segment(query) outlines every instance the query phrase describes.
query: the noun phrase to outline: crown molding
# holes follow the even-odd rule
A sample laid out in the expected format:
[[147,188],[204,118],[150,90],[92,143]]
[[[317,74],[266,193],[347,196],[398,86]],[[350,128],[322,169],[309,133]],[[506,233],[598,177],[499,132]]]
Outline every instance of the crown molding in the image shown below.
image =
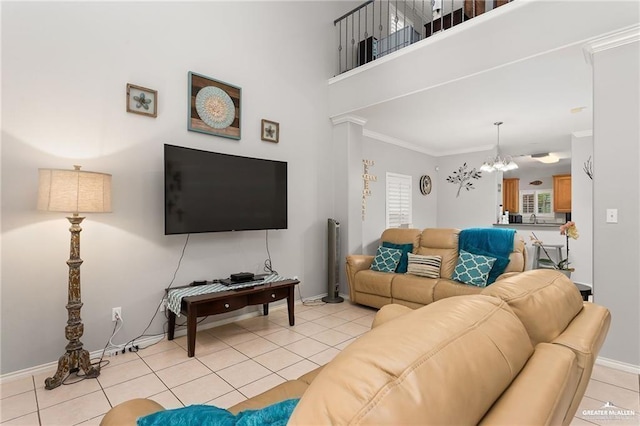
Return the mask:
[[429,155],[434,156],[438,155],[432,151],[411,143],[381,133],[375,132],[364,128],[363,132],[363,136],[383,142],[387,143],[407,149]]
[[636,25],[624,29],[589,41],[583,47],[583,52],[585,60],[588,64],[593,65],[593,58],[595,54],[604,51],[615,48],[632,43],[640,41],[640,25]]
[[343,114],[331,118],[333,125],[336,125],[344,123],[351,123],[363,126],[367,123],[367,119],[358,116],[347,114]]

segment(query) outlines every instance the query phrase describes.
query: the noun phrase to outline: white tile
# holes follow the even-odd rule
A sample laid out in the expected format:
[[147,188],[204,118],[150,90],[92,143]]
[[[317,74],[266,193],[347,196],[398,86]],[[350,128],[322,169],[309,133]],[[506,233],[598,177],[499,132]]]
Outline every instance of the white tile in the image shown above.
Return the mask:
[[296,332],[301,334],[305,336],[311,336],[321,332],[327,330],[327,327],[317,324],[313,322],[308,322],[295,326],[291,329]]
[[247,356],[232,348],[227,349],[203,356],[198,358],[202,363],[215,372],[247,360],[249,359]]
[[366,315],[355,320],[352,322],[366,327],[370,330],[375,316],[372,314],[370,315]]
[[360,308],[356,308],[352,307],[352,308],[342,311],[333,314],[333,316],[351,321],[353,321],[364,316],[369,315],[368,311]]
[[24,416],[18,417],[11,420],[6,421],[2,421],[2,426],[30,426],[39,425],[39,418],[37,412],[33,412]]
[[319,365],[305,359],[299,362],[277,372],[277,374],[288,380],[293,380],[297,379],[301,376],[319,367]]
[[630,390],[605,383],[594,380],[590,380],[590,381],[585,392],[585,396],[604,402],[610,402],[618,407],[633,410],[640,414],[640,401],[638,392],[635,392]]
[[357,339],[358,338],[352,338],[350,339],[345,341],[339,344],[334,346],[334,348],[335,348],[342,351],[343,350]]
[[320,318],[318,318],[312,322],[328,328],[332,328],[348,322],[347,320],[342,318],[336,317],[332,315],[331,315]]
[[319,365],[324,365],[331,361],[337,355],[342,351],[334,348],[329,348],[312,356],[308,357],[309,360]]
[[305,336],[288,329],[284,329],[286,330],[279,331],[275,333],[270,334],[264,337],[266,339],[278,345],[283,346],[305,338]]
[[363,334],[369,331],[370,327],[365,326],[357,324],[354,322],[349,322],[335,327],[332,329],[348,335],[351,337],[355,337]]
[[592,371],[591,379],[621,387],[637,392],[640,392],[640,384],[639,376],[640,375],[610,368],[595,364]]
[[148,399],[155,401],[166,409],[171,409],[180,408],[184,406],[173,393],[169,390],[167,390],[155,395],[149,396]]
[[98,380],[103,387],[109,387],[119,383],[151,373],[153,371],[138,357],[128,362],[119,364],[110,368],[102,369],[99,377],[98,375]]
[[309,357],[325,350],[331,347],[327,345],[318,341],[313,338],[306,338],[301,340],[294,342],[285,346],[286,349],[292,352],[305,358]]
[[42,426],[51,425],[70,425],[80,423],[97,417],[106,413],[111,407],[107,399],[102,391],[98,391],[87,395],[71,400],[40,410],[40,417]]
[[319,311],[320,310],[307,310],[309,311],[299,312],[301,313],[296,313],[296,318],[300,318],[304,319],[308,321],[312,321],[319,318],[326,316],[327,316],[327,313]]
[[191,359],[188,356],[186,351],[180,347],[175,348],[177,349],[172,349],[157,353],[143,358],[144,362],[153,370],[155,371],[186,362]]
[[2,399],[22,393],[29,391],[35,391],[34,381],[33,376],[30,376],[18,379],[17,379],[0,384],[0,396]]
[[182,404],[186,406],[196,404],[202,404],[232,391],[232,387],[215,373],[212,373],[208,375],[173,388],[172,391]]
[[73,384],[65,385],[61,385],[51,390],[47,390],[43,387],[36,390],[37,394],[38,405],[40,409],[49,407],[69,400],[101,390],[100,385],[96,379],[85,379]]
[[312,338],[326,344],[327,345],[332,346],[337,345],[355,336],[353,336],[337,331],[334,329],[330,329],[323,332],[316,334]]
[[89,419],[80,423],[78,423],[78,426],[100,426],[101,422],[104,417],[104,415],[99,415],[99,416]]
[[251,398],[264,392],[286,381],[280,376],[276,374],[271,374],[239,388],[238,391],[240,392],[248,398]]
[[[284,328],[286,328],[290,327],[288,317],[280,317],[282,318],[277,318],[271,319],[271,322]],[[296,315],[294,319],[294,325],[296,324],[300,324],[309,321],[305,319],[300,317],[301,316]]]
[[197,359],[193,358],[188,361],[165,369],[159,370],[155,372],[162,382],[170,389],[182,384],[206,375],[210,374],[212,371]]
[[260,338],[246,342],[234,345],[234,348],[249,357],[254,357],[274,350],[280,347],[274,343],[270,341],[260,337]]
[[135,398],[145,398],[149,396],[154,395],[167,390],[167,388],[154,373],[143,376],[104,389],[104,392],[112,406],[116,405],[127,400]]
[[253,360],[248,360],[224,369],[217,372],[218,375],[230,384],[236,389],[268,375],[272,373],[271,371]]
[[142,358],[137,354],[142,351],[134,352],[130,352],[128,351],[123,354],[119,352],[117,354],[109,355],[105,355],[103,358],[103,362],[107,361],[106,366],[104,363],[101,368],[101,372],[119,365],[125,363],[136,360],[140,360]]
[[161,352],[178,348],[180,346],[174,341],[162,340],[154,344],[139,350],[137,353],[140,357],[145,357],[156,354]]
[[[230,346],[224,342],[210,334],[205,332],[199,332],[196,337],[195,352],[196,355],[202,355],[219,351],[227,348]],[[187,336],[182,336],[174,341],[184,349],[187,350],[188,347]]]
[[0,422],[3,422],[16,418],[24,416],[37,411],[36,396],[35,391],[29,391],[20,394],[0,399]]
[[275,350],[258,356],[252,359],[272,371],[277,371],[296,363],[302,360],[302,357],[284,348],[279,348]]
[[221,408],[227,409],[237,404],[246,400],[247,398],[242,394],[236,390],[233,391],[214,399],[205,403],[208,405],[212,405]]

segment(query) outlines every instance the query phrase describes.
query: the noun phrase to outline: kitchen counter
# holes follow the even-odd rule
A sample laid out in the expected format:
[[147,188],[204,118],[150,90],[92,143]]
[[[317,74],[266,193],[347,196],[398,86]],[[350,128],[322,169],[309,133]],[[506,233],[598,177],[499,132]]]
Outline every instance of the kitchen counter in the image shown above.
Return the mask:
[[544,228],[559,228],[563,223],[535,223],[537,224],[531,223],[511,223],[509,224],[492,224],[493,227],[497,227],[512,228],[521,229]]

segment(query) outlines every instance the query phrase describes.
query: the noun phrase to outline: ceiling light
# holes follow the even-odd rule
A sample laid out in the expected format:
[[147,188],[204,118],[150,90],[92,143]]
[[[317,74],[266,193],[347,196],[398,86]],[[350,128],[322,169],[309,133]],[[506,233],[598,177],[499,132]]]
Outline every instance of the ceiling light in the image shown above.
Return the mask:
[[513,160],[511,156],[500,157],[499,140],[499,126],[503,124],[503,122],[495,122],[494,124],[497,128],[497,154],[495,157],[491,157],[486,160],[480,168],[480,171],[491,172],[495,171],[499,171],[503,172],[513,170],[518,168],[518,166]]
[[556,163],[559,161],[559,157],[551,153],[540,153],[538,154],[533,154],[532,153],[531,158],[546,164]]

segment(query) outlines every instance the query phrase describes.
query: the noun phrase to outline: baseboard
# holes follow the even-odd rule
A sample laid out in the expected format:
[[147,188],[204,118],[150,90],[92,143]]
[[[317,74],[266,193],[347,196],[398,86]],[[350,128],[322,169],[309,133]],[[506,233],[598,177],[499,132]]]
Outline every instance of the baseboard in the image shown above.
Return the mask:
[[640,374],[640,366],[626,363],[601,357],[598,357],[595,363],[602,366],[631,373],[636,374]]
[[[0,375],[0,384],[22,378],[43,373],[57,367],[58,361],[48,363]],[[216,321],[209,322],[198,325],[198,330],[203,330],[213,328],[230,323],[258,316],[261,314],[261,306],[253,312],[246,313]],[[166,336],[159,334],[158,336],[142,338],[136,340],[136,345],[142,349],[160,341]],[[288,305],[285,303],[276,304],[270,305],[270,312],[286,309]],[[174,336],[178,337],[187,335],[186,326],[176,329]],[[102,349],[90,352],[90,357],[92,361],[98,358],[102,355]],[[327,293],[305,299],[306,300],[314,300],[319,299],[327,295]],[[295,305],[301,305],[303,302],[299,299],[295,301]],[[105,354],[106,360],[111,356],[118,356]],[[341,295],[346,299],[349,299],[346,295]]]

